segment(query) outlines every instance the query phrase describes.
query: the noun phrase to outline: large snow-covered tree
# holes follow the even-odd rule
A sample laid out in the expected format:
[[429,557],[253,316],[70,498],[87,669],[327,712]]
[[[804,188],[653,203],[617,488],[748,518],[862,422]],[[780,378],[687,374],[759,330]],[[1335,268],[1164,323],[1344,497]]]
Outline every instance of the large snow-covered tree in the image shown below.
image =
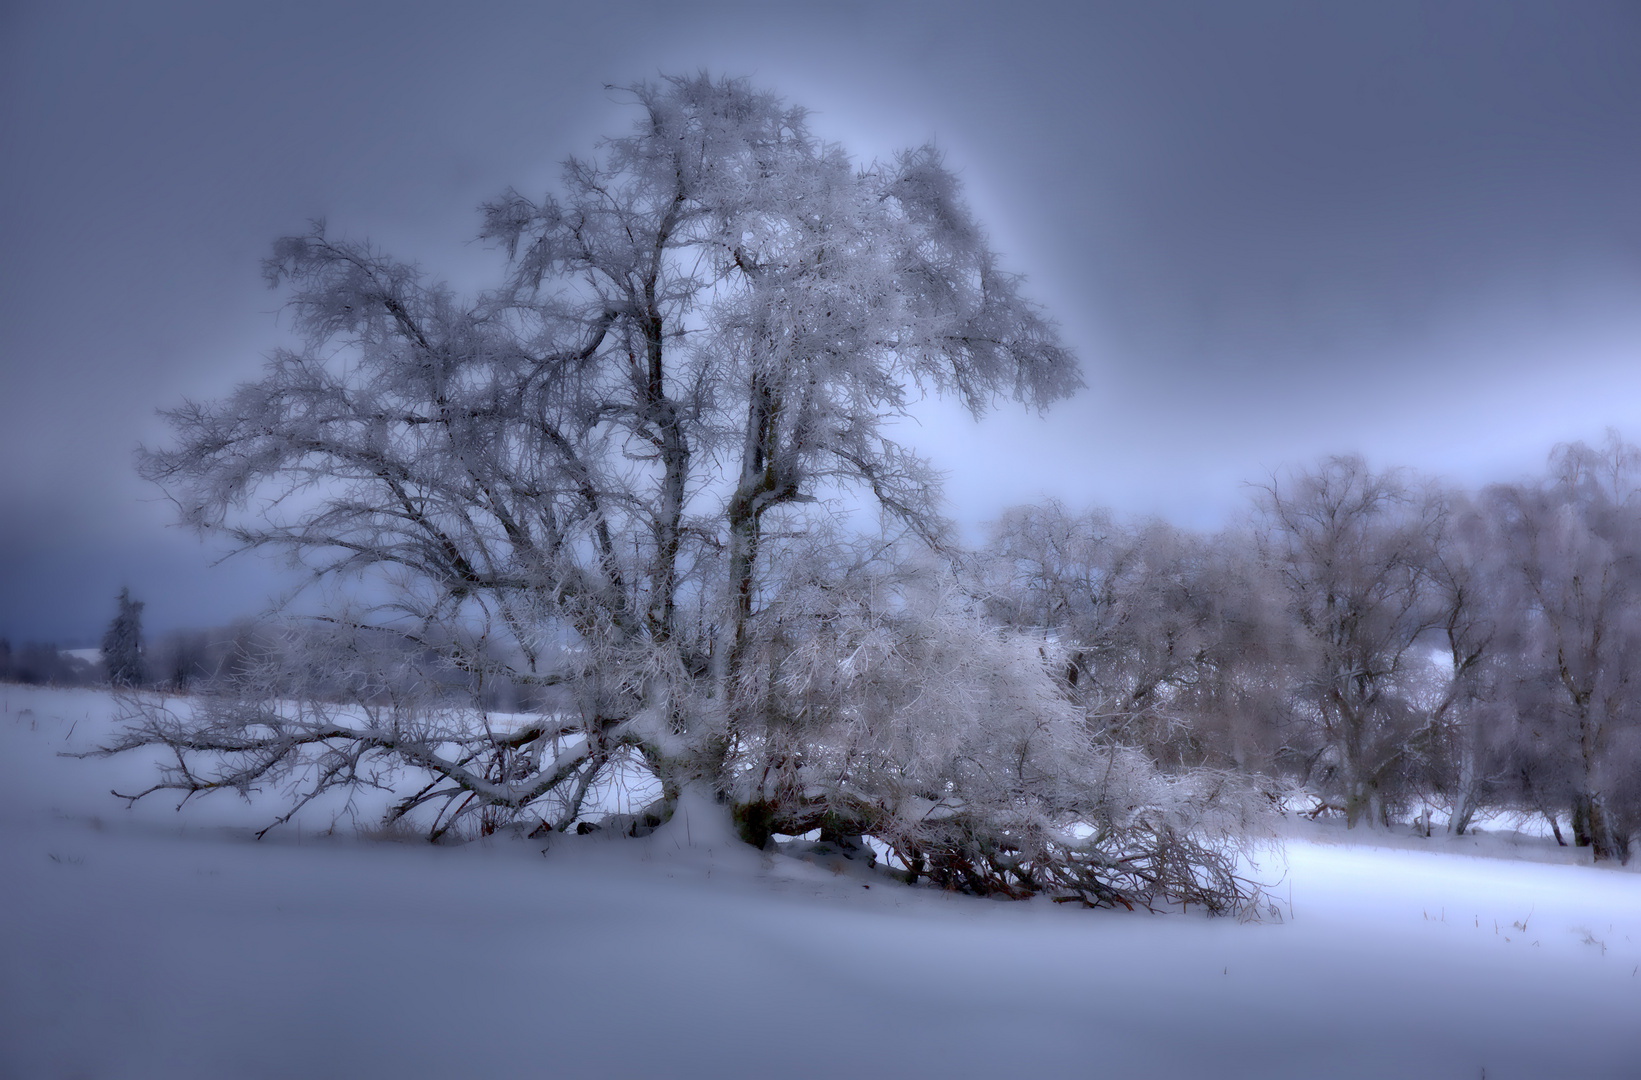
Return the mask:
[[[534,201],[512,191],[485,207],[483,233],[507,254],[501,286],[461,298],[411,265],[319,229],[278,242],[266,267],[305,342],[222,403],[188,403],[170,414],[176,441],[141,461],[197,528],[225,533],[239,547],[285,551],[338,599],[324,618],[292,631],[247,675],[182,718],[155,706],[137,712],[116,750],[161,743],[180,753],[152,790],[247,789],[299,776],[298,801],[333,787],[417,779],[393,813],[428,820],[435,835],[466,822],[562,830],[586,819],[588,798],[613,771],[638,765],[659,781],[659,798],[624,818],[634,831],[662,821],[690,785],[742,807],[741,821],[806,819],[850,792],[857,829],[890,823],[911,786],[932,806],[953,795],[938,767],[902,784],[787,785],[784,803],[747,781],[776,745],[769,687],[807,685],[795,658],[841,647],[837,618],[792,619],[816,574],[850,550],[848,507],[934,551],[946,543],[935,473],[892,432],[918,389],[955,395],[977,417],[1003,397],[1040,409],[1079,386],[1075,360],[989,247],[937,152],[927,147],[864,165],[809,132],[803,112],[740,81],[696,76],[634,86],[635,129],[566,164],[559,192]],[[1033,651],[983,632],[960,602],[924,627],[910,592],[894,622],[902,657],[947,657],[952,633],[1011,658],[997,674],[969,666],[965,693],[987,719],[972,729],[936,710],[904,715],[905,739],[992,738],[992,724],[1055,731],[1062,703],[1025,673]],[[810,778],[841,749],[820,734],[901,691],[860,679],[838,682],[781,768]],[[1013,851],[1008,821],[964,796],[971,841]],[[525,716],[487,712],[485,690],[504,682],[537,705]],[[1040,844],[1030,870],[1016,857],[1009,889],[1054,884]],[[1057,797],[1032,812],[1068,825],[1078,804]],[[784,660],[769,650],[801,626],[810,635]],[[1092,786],[1113,770],[1104,765],[1059,777]],[[894,676],[909,685],[930,676],[914,663]],[[1087,900],[1113,898],[1066,879]]]

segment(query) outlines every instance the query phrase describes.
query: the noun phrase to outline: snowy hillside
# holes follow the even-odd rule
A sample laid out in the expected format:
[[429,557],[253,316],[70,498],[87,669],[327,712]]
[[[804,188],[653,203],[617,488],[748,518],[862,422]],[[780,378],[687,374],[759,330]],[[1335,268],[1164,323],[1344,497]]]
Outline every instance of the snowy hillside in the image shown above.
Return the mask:
[[259,843],[247,835],[273,818],[275,802],[124,803],[107,792],[145,787],[146,763],[56,757],[104,736],[113,707],[107,694],[2,686],[0,698],[0,1075],[21,1077],[900,1076],[1616,1077],[1641,1075],[1641,873],[1573,864],[1580,855],[1531,838],[1443,842],[1312,830],[1262,862],[1282,916],[1259,923],[975,900],[757,852],[682,820],[641,842],[565,836],[543,857],[540,843],[500,842],[449,848],[359,841],[350,822],[324,836],[338,808],[320,807]]

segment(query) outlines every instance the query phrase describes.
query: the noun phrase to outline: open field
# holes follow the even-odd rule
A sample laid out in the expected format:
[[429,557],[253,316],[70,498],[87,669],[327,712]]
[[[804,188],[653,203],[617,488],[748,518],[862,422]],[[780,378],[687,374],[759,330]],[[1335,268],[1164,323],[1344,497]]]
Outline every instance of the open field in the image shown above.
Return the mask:
[[255,842],[247,834],[272,818],[272,802],[145,803],[130,811],[107,791],[141,784],[144,762],[60,759],[106,732],[112,700],[101,692],[0,688],[0,1075],[21,1077],[688,1076],[1111,1076],[1612,1077],[1641,1075],[1641,873],[1580,864],[1588,856],[1535,837],[1496,833],[1453,842],[1306,827],[1259,861],[1279,915],[1258,923],[967,899],[727,844],[712,829],[676,822],[643,842],[563,837],[544,858],[539,845],[510,841],[446,848],[358,841],[350,823],[325,836],[334,806]]

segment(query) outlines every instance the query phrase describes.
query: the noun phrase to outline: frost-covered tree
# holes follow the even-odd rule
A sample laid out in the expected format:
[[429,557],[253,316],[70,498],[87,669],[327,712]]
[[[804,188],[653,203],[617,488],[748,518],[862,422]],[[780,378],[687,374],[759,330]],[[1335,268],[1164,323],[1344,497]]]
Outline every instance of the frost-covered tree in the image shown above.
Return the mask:
[[1261,542],[1302,649],[1292,675],[1299,716],[1317,736],[1317,748],[1307,772],[1316,792],[1337,806],[1348,823],[1386,824],[1390,798],[1404,777],[1427,759],[1438,736],[1425,695],[1428,685],[1427,635],[1444,621],[1441,593],[1429,569],[1445,521],[1443,502],[1404,484],[1395,473],[1373,473],[1359,457],[1333,457],[1314,468],[1276,479],[1260,490]]
[[887,845],[906,875],[976,892],[1027,895],[1045,891],[1095,904],[1149,904],[1167,899],[1229,911],[1246,896],[1234,866],[1240,839],[1264,811],[1250,786],[1214,769],[1161,774],[1141,748],[1099,737],[1054,674],[1066,657],[1039,632],[999,628],[951,568],[905,550],[861,542],[790,559],[775,599],[755,625],[742,675],[743,692],[758,723],[743,730],[733,762],[735,800],[748,827],[794,833],[815,829],[845,845],[865,833]]
[[1011,508],[993,526],[989,546],[993,610],[1010,625],[1050,629],[1066,651],[1064,681],[1092,723],[1122,741],[1155,744],[1178,724],[1170,706],[1174,686],[1187,678],[1208,637],[1202,630],[1201,612],[1185,599],[1183,538],[1161,522],[1134,528],[1102,510],[1074,516],[1052,501],[1044,506]]
[[210,633],[202,631],[173,631],[159,638],[148,650],[148,663],[151,679],[169,690],[185,692],[203,680],[208,680],[220,663],[220,654],[213,660],[213,653],[221,653],[221,647],[213,647]]
[[1275,668],[1282,658],[1285,630],[1260,583],[1257,562],[1240,536],[1200,537],[1156,520],[1126,524],[1102,509],[1076,515],[1052,503],[1010,509],[994,524],[986,551],[989,609],[1009,626],[1046,629],[1062,648],[1064,687],[1102,738],[1145,748],[1155,760],[1171,765],[1232,764],[1250,770],[1267,767],[1273,747],[1270,729],[1283,710]]
[[1576,843],[1593,848],[1595,858],[1627,860],[1631,836],[1641,823],[1641,712],[1636,699],[1641,680],[1641,452],[1614,434],[1600,450],[1578,443],[1556,448],[1549,476],[1541,483],[1493,487],[1487,493],[1516,591],[1514,616],[1521,630],[1513,734],[1507,759],[1528,805],[1550,802],[1570,811]]
[[[732,787],[728,764],[760,718],[742,692],[754,625],[772,601],[766,536],[810,530],[853,492],[929,542],[942,536],[933,473],[888,433],[915,383],[955,394],[978,415],[1000,394],[1040,408],[1078,385],[1074,361],[1010,275],[1001,272],[936,153],[928,148],[862,167],[809,133],[802,112],[744,84],[701,76],[633,88],[641,116],[632,134],[606,142],[600,160],[569,160],[560,193],[535,202],[511,193],[486,208],[484,233],[510,253],[505,284],[476,298],[459,298],[409,265],[319,231],[277,243],[268,277],[286,288],[304,349],[276,354],[264,376],[221,404],[188,404],[172,414],[176,444],[145,456],[143,470],[173,492],[189,521],[249,548],[281,549],[357,599],[286,642],[233,694],[210,700],[182,730],[167,713],[136,716],[122,747],[159,742],[187,751],[158,787],[190,791],[264,784],[319,760],[318,785],[352,782],[370,768],[426,773],[428,784],[398,807],[405,815],[428,808],[441,828],[464,814],[568,828],[607,768],[636,754],[661,782],[662,798],[641,820],[663,818],[685,784]],[[477,690],[500,679],[558,694],[558,707],[522,721],[447,706],[452,681]]]
[[1436,659],[1428,709],[1434,742],[1420,778],[1423,794],[1445,796],[1449,804],[1448,832],[1463,835],[1482,806],[1495,802],[1508,786],[1510,767],[1501,754],[1501,741],[1513,714],[1523,628],[1497,521],[1478,500],[1462,492],[1448,491],[1437,496],[1445,503],[1444,524],[1426,564],[1435,592],[1436,624],[1429,641]]
[[118,609],[101,639],[101,653],[107,677],[111,685],[118,687],[141,686],[146,680],[146,670],[141,623],[142,602],[131,599],[129,588],[123,588],[117,599]]
[[[874,586],[872,573],[833,573],[856,558],[844,510],[859,504],[925,554],[947,544],[935,473],[892,435],[916,388],[955,395],[977,417],[1003,397],[1040,409],[1079,386],[1074,359],[990,250],[938,155],[928,147],[864,165],[809,133],[803,112],[741,82],[698,76],[633,87],[638,123],[591,159],[569,159],[558,192],[536,201],[510,192],[485,208],[483,233],[508,256],[501,286],[467,299],[367,246],[313,233],[279,241],[266,267],[305,342],[225,401],[174,410],[175,443],[144,455],[143,473],[167,487],[190,523],[249,549],[285,551],[334,599],[324,618],[289,626],[185,718],[154,705],[137,711],[112,752],[158,743],[176,754],[151,791],[245,790],[290,782],[298,803],[336,787],[389,786],[401,794],[390,817],[420,820],[431,834],[503,827],[560,831],[597,817],[639,833],[663,821],[692,786],[736,815],[749,839],[820,815],[844,831],[879,830],[914,872],[980,891],[1056,890],[1094,902],[1145,902],[1165,896],[1222,907],[1239,901],[1220,842],[1192,832],[1212,798],[1188,784],[1153,782],[1142,759],[1080,743],[1034,644],[990,630],[955,587]],[[658,799],[614,817],[588,801],[617,772],[637,767],[657,780]],[[524,716],[487,710],[503,683],[539,704]],[[892,782],[883,755],[908,745],[917,769]],[[908,821],[912,799],[962,810]]]

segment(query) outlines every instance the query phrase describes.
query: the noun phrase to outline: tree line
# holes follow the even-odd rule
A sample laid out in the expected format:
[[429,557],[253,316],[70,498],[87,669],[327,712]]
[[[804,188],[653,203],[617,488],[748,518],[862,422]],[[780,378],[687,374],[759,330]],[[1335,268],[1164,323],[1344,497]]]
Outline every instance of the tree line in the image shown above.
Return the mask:
[[1007,625],[1048,628],[1066,656],[1060,679],[1092,725],[1139,746],[1164,767],[1216,766],[1297,783],[1315,813],[1337,813],[1349,824],[1387,825],[1434,806],[1446,812],[1448,830],[1462,834],[1482,809],[1541,813],[1562,842],[1561,821],[1596,858],[1625,860],[1641,817],[1641,526],[1641,452],[1613,433],[1604,446],[1559,445],[1541,478],[1465,492],[1342,456],[1276,477],[1258,489],[1250,522],[1215,536],[1195,535],[1160,522],[1122,523],[1103,511],[1073,514],[1058,505],[1016,508],[995,525],[986,553],[990,611]]

